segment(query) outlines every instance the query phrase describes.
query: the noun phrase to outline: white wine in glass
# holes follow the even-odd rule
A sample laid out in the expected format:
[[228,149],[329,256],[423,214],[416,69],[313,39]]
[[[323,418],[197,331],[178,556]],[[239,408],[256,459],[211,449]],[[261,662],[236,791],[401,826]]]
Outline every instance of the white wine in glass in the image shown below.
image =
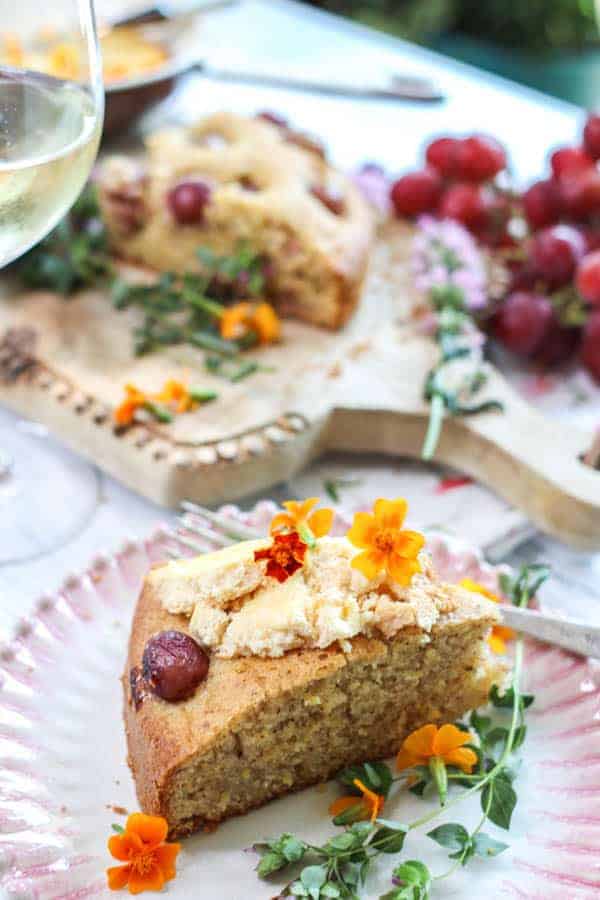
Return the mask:
[[100,61],[91,0],[57,0],[42,4],[37,0],[16,0],[5,23],[0,12],[0,269],[40,240],[53,228],[75,201],[88,177],[97,152],[103,118],[103,95]]
[[[102,127],[104,102],[100,55],[91,0],[0,0],[0,271],[47,235],[72,206],[89,176],[97,151]],[[98,504],[97,473],[86,462],[74,460],[35,423],[19,422],[0,409],[0,517],[12,538],[0,556],[0,566],[45,554],[78,535]],[[50,486],[63,503],[50,499]]]

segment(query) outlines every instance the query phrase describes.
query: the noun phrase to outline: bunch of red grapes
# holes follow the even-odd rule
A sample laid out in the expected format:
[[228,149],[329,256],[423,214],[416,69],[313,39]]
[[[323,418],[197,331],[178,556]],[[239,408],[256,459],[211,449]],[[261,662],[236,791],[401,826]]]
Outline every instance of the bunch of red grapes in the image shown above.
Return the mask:
[[[391,187],[391,202],[398,217],[413,217],[426,213],[456,220],[466,226],[481,243],[504,258],[510,273],[509,290],[489,321],[494,336],[515,353],[547,366],[559,365],[577,354],[583,365],[600,383],[600,149],[600,114],[591,114],[586,121],[580,147],[563,147],[551,153],[551,175],[532,184],[521,196],[502,187],[497,176],[507,168],[506,150],[492,137],[478,134],[463,138],[445,136],[433,140],[426,148],[424,169],[401,176]],[[520,224],[525,236],[515,239],[515,224]]]

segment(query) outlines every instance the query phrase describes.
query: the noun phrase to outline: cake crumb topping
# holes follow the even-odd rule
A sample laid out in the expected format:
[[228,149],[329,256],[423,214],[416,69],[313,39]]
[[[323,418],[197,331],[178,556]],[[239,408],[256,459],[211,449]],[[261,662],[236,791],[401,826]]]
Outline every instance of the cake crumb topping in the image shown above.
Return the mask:
[[303,565],[283,582],[267,575],[265,562],[257,552],[268,547],[268,541],[247,541],[196,559],[172,563],[149,574],[161,603],[168,611],[191,614],[189,630],[198,642],[219,656],[227,658],[248,656],[279,657],[293,649],[325,648],[337,643],[345,653],[352,650],[352,639],[360,635],[390,639],[404,628],[420,629],[426,638],[441,616],[451,617],[456,604],[454,596],[458,591],[478,616],[484,604],[492,618],[498,617],[494,605],[484,598],[436,581],[428,554],[422,550],[418,558],[420,569],[408,585],[395,584],[385,570],[370,579],[351,565],[357,550],[344,538],[322,537],[306,554]]

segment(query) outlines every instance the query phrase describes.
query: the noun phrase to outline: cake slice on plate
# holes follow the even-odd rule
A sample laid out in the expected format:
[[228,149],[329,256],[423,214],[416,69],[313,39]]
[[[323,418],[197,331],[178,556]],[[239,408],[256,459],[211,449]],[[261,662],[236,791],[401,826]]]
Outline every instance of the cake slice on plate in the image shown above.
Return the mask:
[[424,724],[449,722],[484,702],[498,671],[491,663],[485,638],[498,618],[497,607],[483,597],[437,580],[417,535],[397,527],[377,529],[376,516],[354,525],[347,538],[315,538],[310,529],[286,530],[264,540],[245,542],[198,558],[167,563],[147,575],[134,616],[125,678],[125,719],[130,761],[142,809],[167,818],[172,835],[184,835],[208,823],[256,808],[275,797],[327,779],[346,765],[393,755],[409,732]]

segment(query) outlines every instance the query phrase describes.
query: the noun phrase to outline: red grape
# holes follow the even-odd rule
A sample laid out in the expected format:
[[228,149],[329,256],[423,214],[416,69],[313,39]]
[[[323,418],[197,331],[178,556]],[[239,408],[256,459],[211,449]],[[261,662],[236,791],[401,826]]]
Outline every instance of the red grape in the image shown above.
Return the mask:
[[443,176],[447,178],[455,177],[457,173],[457,153],[460,141],[456,138],[452,137],[441,137],[430,142],[426,149],[425,155],[427,164],[438,172]]
[[493,324],[495,336],[507,347],[514,352],[522,356],[529,356],[536,351],[544,339],[553,317],[553,306],[547,297],[536,293],[523,291],[516,291],[508,296],[495,316]]
[[527,291],[534,290],[540,280],[538,275],[534,270],[529,261],[513,263],[509,266],[510,276],[510,291],[524,290]]
[[581,336],[581,330],[577,327],[569,327],[562,325],[553,312],[546,334],[535,352],[534,357],[537,362],[546,367],[553,367],[565,362],[573,356],[579,344]]
[[537,232],[530,241],[530,259],[533,267],[539,276],[552,288],[560,287],[570,282],[573,276],[577,265],[585,253],[585,242],[583,237],[574,227],[567,225],[556,225]]
[[201,224],[204,219],[205,208],[209,204],[212,192],[210,187],[206,182],[199,180],[181,182],[169,191],[167,195],[167,204],[175,220],[181,225]]
[[581,352],[581,358],[583,363],[593,377],[600,383],[600,311],[595,311],[589,318],[584,330]]
[[527,220],[533,230],[557,223],[561,214],[561,196],[559,188],[555,181],[548,179],[535,182],[523,195],[522,199],[524,212]]
[[590,303],[596,305],[600,305],[600,250],[597,250],[585,256],[579,265],[576,276],[576,285],[577,289],[584,299]]
[[584,145],[585,149],[589,156],[596,160],[600,159],[600,114],[591,113],[588,117],[583,133]]
[[492,178],[506,167],[506,154],[500,143],[495,139],[486,135],[473,135],[459,141],[456,153],[456,173],[458,178],[477,183],[483,182]]
[[444,218],[453,219],[460,222],[469,228],[476,231],[486,225],[485,197],[479,185],[464,183],[458,183],[448,187],[443,194],[439,208],[440,215]]
[[407,174],[397,180],[392,187],[390,197],[397,216],[415,216],[423,213],[435,211],[440,200],[442,189],[442,181],[440,176],[434,169],[425,169]]
[[483,198],[484,213],[485,221],[476,235],[482,242],[491,247],[510,247],[515,245],[515,241],[508,232],[507,228],[511,215],[511,204],[505,196],[492,191],[483,191]]
[[582,234],[586,243],[586,253],[590,253],[597,250],[600,250],[600,229],[592,227],[582,227],[579,229]]
[[591,217],[600,215],[600,173],[594,168],[581,173],[562,179],[560,186],[561,195],[564,208],[567,214],[579,221],[584,221]]
[[559,178],[570,175],[575,175],[590,169],[594,166],[593,160],[582,148],[572,147],[564,147],[553,152],[551,156],[551,165],[554,177]]

